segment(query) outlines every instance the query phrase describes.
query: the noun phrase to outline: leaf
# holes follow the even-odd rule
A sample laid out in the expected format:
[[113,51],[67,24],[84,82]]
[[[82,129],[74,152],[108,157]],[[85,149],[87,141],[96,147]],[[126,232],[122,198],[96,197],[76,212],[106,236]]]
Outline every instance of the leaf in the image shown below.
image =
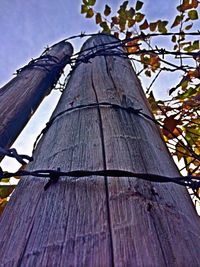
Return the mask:
[[174,42],[175,43],[177,39],[176,36],[177,35],[173,35],[171,39],[173,43]]
[[126,47],[128,52],[131,53],[137,52],[139,50],[139,46],[138,41],[141,39],[137,38],[139,39],[135,39],[129,42],[127,42]]
[[196,10],[190,10],[188,13],[189,18],[192,20],[197,20],[198,18],[198,14]]
[[199,40],[197,40],[193,42],[193,44],[188,46],[183,49],[184,51],[191,52],[195,50],[199,50],[200,46],[199,45]]
[[138,12],[137,14],[136,12],[135,21],[137,22],[141,22],[145,16],[144,14]]
[[177,10],[180,12],[184,12],[189,9],[191,8],[191,3],[190,5],[189,0],[183,0],[183,3],[181,5],[177,6]]
[[126,15],[127,19],[132,19],[135,14],[135,12],[134,8],[130,8],[130,9],[126,11]]
[[129,19],[128,22],[128,27],[130,28],[135,25],[135,22],[137,22],[133,19]]
[[103,29],[102,32],[106,33],[110,33],[110,29],[107,23],[105,22],[101,22],[100,25]]
[[135,6],[136,11],[137,11],[141,9],[144,3],[138,0],[136,3],[136,8]]
[[185,27],[185,30],[190,30],[192,28],[193,24],[193,23]]
[[178,94],[176,97],[176,99],[180,99],[181,101],[181,99],[186,100],[187,98],[191,98],[191,97],[196,95],[196,89],[192,87],[190,87],[187,91],[182,94]]
[[150,57],[150,62],[149,63],[151,66],[152,71],[153,71],[157,70],[160,66],[160,60],[158,56],[154,56],[154,55]]
[[158,21],[158,31],[161,33],[167,33],[166,25],[168,24],[168,21],[160,21],[162,20]]
[[119,22],[120,31],[123,32],[125,29],[126,21],[127,20],[123,18],[125,17],[120,17]]
[[87,6],[94,6],[96,2],[96,0],[83,0],[83,3]]
[[97,0],[88,0],[87,3],[88,1],[88,5],[93,6],[95,5],[96,1]]
[[150,63],[150,59],[149,55],[144,55],[143,53],[140,57],[140,59],[141,63],[145,64],[149,64]]
[[121,10],[125,10],[127,8],[129,1],[124,1],[120,7]]
[[176,145],[176,155],[178,159],[179,162],[181,159],[182,158],[186,155],[188,154],[187,150],[182,146],[178,143]]
[[119,24],[119,18],[115,16],[111,18],[113,23],[115,24]]
[[14,185],[0,185],[0,198],[6,198],[12,193],[16,186]]
[[119,37],[119,33],[118,32],[114,32],[114,36],[118,39]]
[[83,0],[83,3],[86,5],[88,5],[88,1],[87,0]]
[[183,15],[177,15],[171,27],[172,28],[178,26],[182,21],[184,17]]
[[90,18],[93,17],[94,13],[93,9],[91,8],[89,8],[86,14],[86,18]]
[[3,183],[9,183],[10,182],[10,178],[2,178],[1,181]]
[[104,15],[107,16],[111,13],[111,9],[106,3],[104,11]]
[[81,14],[87,13],[88,9],[89,8],[85,5],[81,5]]
[[150,94],[148,98],[148,101],[150,105],[152,113],[153,112],[154,113],[158,111],[159,110],[158,105],[153,94],[153,92],[150,92]]
[[132,35],[132,32],[127,31],[126,34],[126,39],[130,39]]
[[147,77],[151,77],[151,71],[147,70],[146,69],[145,74]]
[[145,19],[144,23],[139,26],[140,30],[146,30],[149,26],[149,25],[146,19]]
[[95,17],[96,21],[96,24],[100,24],[102,22],[102,18],[100,13],[97,13]]
[[192,0],[192,3],[191,4],[192,8],[197,8],[199,3],[198,4],[198,0]]
[[151,31],[155,31],[158,25],[158,23],[157,22],[153,22],[149,24],[149,27]]
[[183,0],[183,3],[181,5],[177,6],[177,10],[180,12],[184,13],[185,11],[193,8],[197,8],[198,6],[198,0],[192,0],[190,4],[190,1],[188,0]]
[[6,199],[0,199],[0,215],[1,215],[5,207],[8,202]]
[[162,132],[168,139],[172,139],[176,137],[173,136],[179,136],[182,132],[183,131],[179,128],[177,128],[177,125],[180,124],[180,121],[176,119],[175,120],[176,115],[171,115],[171,116],[164,119],[163,124],[165,128],[162,128]]

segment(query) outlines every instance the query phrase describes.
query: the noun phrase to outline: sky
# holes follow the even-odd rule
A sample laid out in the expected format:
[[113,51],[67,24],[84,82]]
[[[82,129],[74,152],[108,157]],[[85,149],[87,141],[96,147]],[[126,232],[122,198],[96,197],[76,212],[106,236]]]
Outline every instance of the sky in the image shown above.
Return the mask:
[[[0,34],[1,38],[0,47],[0,87],[13,78],[13,74],[19,68],[27,64],[31,59],[39,56],[47,45],[51,45],[69,36],[79,34],[82,32],[93,33],[99,30],[92,19],[86,19],[80,14],[81,0],[75,0],[71,1],[67,0],[14,0],[10,1],[6,0],[0,0]],[[32,147],[34,141],[37,136],[44,127],[50,116],[61,94],[54,90],[50,96],[46,97],[18,139],[13,145],[20,153],[25,153],[31,155]],[[144,11],[150,19],[167,18],[174,15],[176,10],[175,8],[178,4],[180,0],[143,0],[144,4]],[[122,1],[118,0],[97,0],[96,10],[102,9],[105,3],[116,9]],[[19,166],[14,159],[6,159],[1,165],[4,170],[12,171],[16,170]],[[79,38],[72,43],[77,52],[83,43]],[[162,95],[162,87],[159,85],[157,90],[159,95]],[[133,0],[128,3],[135,3]]]

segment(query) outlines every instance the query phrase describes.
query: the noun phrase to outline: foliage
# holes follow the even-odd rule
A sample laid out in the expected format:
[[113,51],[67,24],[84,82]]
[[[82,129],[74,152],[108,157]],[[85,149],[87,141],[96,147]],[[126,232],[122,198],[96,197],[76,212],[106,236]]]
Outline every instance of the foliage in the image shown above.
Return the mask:
[[[112,8],[106,4],[102,12],[96,11],[95,8],[96,1],[83,1],[82,6],[81,13],[86,14],[86,17],[95,17],[96,24],[99,25],[101,32],[114,34],[112,35],[123,40],[130,59],[135,61],[137,67],[140,66],[141,70],[137,73],[152,79],[150,85],[147,91],[147,96],[153,112],[157,120],[159,120],[162,126],[162,133],[172,155],[184,164],[184,168],[188,174],[196,175],[200,175],[200,113],[198,107],[200,103],[200,58],[199,31],[192,32],[199,17],[198,10],[199,4],[199,0],[182,0],[180,4],[176,7],[176,13],[175,17],[171,19],[150,21],[142,10],[145,5],[143,1],[136,0],[134,6],[129,6],[129,1],[124,1],[114,15],[112,11]],[[151,88],[162,72],[171,72],[177,72],[177,77],[181,77],[178,83],[173,86],[169,91],[170,100],[163,101],[155,99]],[[168,38],[170,42],[171,50],[167,50],[166,47],[159,48],[153,44],[157,42],[156,38]],[[93,16],[88,16],[89,9],[91,14]],[[178,58],[179,64],[176,63]]]

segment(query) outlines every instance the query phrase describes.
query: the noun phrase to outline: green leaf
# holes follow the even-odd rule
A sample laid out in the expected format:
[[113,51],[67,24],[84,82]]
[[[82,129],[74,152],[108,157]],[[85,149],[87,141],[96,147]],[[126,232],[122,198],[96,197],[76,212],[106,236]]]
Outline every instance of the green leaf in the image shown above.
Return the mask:
[[190,97],[195,96],[197,91],[196,92],[196,88],[190,87],[187,91],[182,94],[177,94],[179,95],[175,98],[179,99],[183,99],[181,100],[188,98],[192,98]]
[[7,197],[12,193],[16,186],[14,185],[0,185],[0,198],[2,198],[2,199]]
[[87,13],[88,9],[89,8],[85,5],[81,5],[81,14]]
[[97,0],[88,0],[87,3],[88,1],[88,5],[93,6],[95,5],[96,1]]
[[127,8],[129,1],[124,1],[120,7],[120,9],[126,10],[125,9]]
[[135,6],[136,11],[137,11],[141,9],[144,3],[138,0],[136,3],[136,8]]
[[196,10],[190,10],[188,13],[189,18],[192,20],[197,20],[198,18],[198,14]]
[[87,0],[83,0],[83,3],[86,5],[88,5],[88,1]]
[[199,40],[197,40],[193,42],[193,49],[195,50],[199,50],[200,46],[199,45]]
[[107,23],[105,22],[101,22],[100,25],[103,29],[102,32],[109,33],[110,33],[110,29]]
[[96,21],[96,24],[100,24],[102,22],[102,18],[100,13],[97,13],[95,17]]
[[94,13],[93,9],[91,8],[89,8],[86,14],[86,18],[90,18],[93,17]]
[[104,11],[104,15],[107,16],[111,13],[111,9],[106,3]]
[[167,33],[166,25],[168,24],[168,21],[158,21],[158,31],[161,33]]
[[120,31],[123,32],[125,30],[126,20],[124,17],[120,17],[119,22]]
[[130,9],[126,11],[126,15],[127,19],[132,19],[135,14],[135,10],[132,8],[130,8]]
[[175,27],[179,25],[183,19],[184,16],[182,15],[177,15],[171,27],[171,28]]
[[197,40],[193,42],[193,44],[188,46],[183,49],[184,51],[191,52],[195,50],[199,50],[200,46],[199,48],[199,40]]

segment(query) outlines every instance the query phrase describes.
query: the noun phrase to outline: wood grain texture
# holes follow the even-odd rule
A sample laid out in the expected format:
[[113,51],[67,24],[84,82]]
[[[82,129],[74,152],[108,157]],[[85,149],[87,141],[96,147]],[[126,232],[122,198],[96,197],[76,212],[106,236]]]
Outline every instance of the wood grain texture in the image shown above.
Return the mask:
[[[200,226],[198,217],[186,190],[178,185],[168,184],[158,184],[126,177],[121,178],[113,177],[89,177],[76,179],[61,177],[59,181],[44,192],[45,179],[26,177],[21,180],[1,218],[0,253],[0,267],[31,266],[76,266],[107,267],[111,266],[144,267],[166,266],[173,267],[199,267]],[[59,117],[55,121],[39,143],[34,156],[35,160],[27,167],[31,170],[61,167],[63,171],[74,170],[91,170],[116,169],[176,176],[178,171],[161,137],[159,130],[152,122],[123,110],[116,110],[110,107],[86,108],[66,113]],[[90,64],[80,64],[73,73],[52,117],[70,107],[78,105],[104,101],[125,105],[125,98],[136,108],[142,108],[145,113],[151,114],[139,81],[134,72],[128,60],[116,57],[106,57],[101,56],[93,59]],[[82,49],[104,42],[113,41],[112,37],[106,35],[89,39]]]
[[8,148],[13,144],[19,134],[22,130],[46,95],[49,93],[53,86],[60,76],[63,69],[68,62],[70,57],[73,53],[73,49],[70,43],[64,42],[60,42],[52,47],[32,64],[28,64],[17,76],[0,89],[0,146]]

